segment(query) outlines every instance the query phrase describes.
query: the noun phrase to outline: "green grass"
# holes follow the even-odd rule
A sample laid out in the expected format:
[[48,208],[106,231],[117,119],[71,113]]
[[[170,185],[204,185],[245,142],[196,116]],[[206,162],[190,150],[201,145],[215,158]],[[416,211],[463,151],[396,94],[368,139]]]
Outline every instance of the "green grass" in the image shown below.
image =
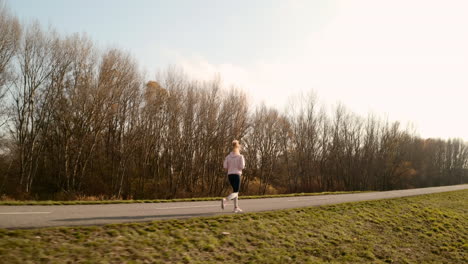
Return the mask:
[[[139,200],[97,200],[89,201],[85,200],[63,201],[55,201],[51,200],[43,201],[9,201],[11,200],[0,201],[0,205],[20,206],[21,205],[73,205],[96,204],[116,204],[139,203],[155,203],[178,202],[201,201],[215,201],[220,199],[223,197],[203,197],[201,198],[192,198],[170,199]],[[242,199],[251,199],[270,198],[287,197],[306,196],[325,195],[336,194],[359,193],[364,191],[349,191],[347,192],[331,192],[309,193],[298,193],[288,194],[268,195],[242,196]]]
[[[468,203],[468,190],[457,191],[386,200],[350,203],[335,205],[257,213],[236,214],[180,220],[157,221],[149,223],[121,224],[92,227],[51,228],[31,230],[0,230],[0,259],[4,263],[184,263],[467,263],[468,243]],[[227,236],[221,232],[231,232]]]

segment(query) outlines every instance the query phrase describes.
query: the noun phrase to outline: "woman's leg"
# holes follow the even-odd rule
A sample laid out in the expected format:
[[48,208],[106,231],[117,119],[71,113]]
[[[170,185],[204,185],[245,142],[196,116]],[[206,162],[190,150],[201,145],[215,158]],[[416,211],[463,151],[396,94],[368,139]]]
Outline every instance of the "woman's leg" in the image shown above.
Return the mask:
[[238,194],[240,187],[240,175],[236,174],[229,174],[228,177],[230,183],[233,189],[233,193],[231,193],[228,197],[229,200],[231,200],[238,196]]
[[232,200],[238,197],[238,192],[234,192],[232,193],[229,195],[228,195],[226,199],[228,200]]
[[230,194],[227,198],[227,200],[234,200],[234,207],[237,208],[238,208],[238,194],[240,187],[240,175],[234,174],[229,174],[228,177],[230,183],[233,189],[233,193]]

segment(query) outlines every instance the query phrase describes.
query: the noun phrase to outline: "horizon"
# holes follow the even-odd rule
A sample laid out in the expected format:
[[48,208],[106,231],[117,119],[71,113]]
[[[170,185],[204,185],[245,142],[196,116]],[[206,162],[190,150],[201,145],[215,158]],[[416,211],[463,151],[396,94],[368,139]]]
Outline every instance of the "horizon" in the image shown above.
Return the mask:
[[[390,3],[381,1],[316,1],[312,3],[305,1],[285,2],[281,1],[229,2],[207,1],[200,3],[188,1],[140,1],[135,5],[128,1],[60,1],[54,0],[40,1],[5,1],[10,10],[23,22],[38,20],[42,26],[51,26],[62,34],[85,33],[101,48],[118,47],[130,52],[146,72],[148,80],[153,79],[157,72],[165,69],[170,65],[176,65],[192,78],[202,80],[212,79],[218,73],[226,87],[235,86],[245,91],[254,104],[264,103],[282,110],[290,97],[313,91],[318,97],[318,101],[327,107],[342,103],[349,110],[363,117],[369,114],[406,124],[411,123],[422,138],[458,138],[468,141],[468,126],[465,114],[466,89],[468,85],[468,36],[466,32],[468,25],[468,3],[461,1],[447,1],[442,4],[435,1],[394,1]],[[104,24],[102,16],[104,12],[107,16]]]

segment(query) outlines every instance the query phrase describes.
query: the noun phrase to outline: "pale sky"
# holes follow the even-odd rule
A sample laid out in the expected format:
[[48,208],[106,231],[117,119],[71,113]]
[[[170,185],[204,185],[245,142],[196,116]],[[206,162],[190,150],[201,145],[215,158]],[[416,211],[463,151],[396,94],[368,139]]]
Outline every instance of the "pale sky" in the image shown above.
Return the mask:
[[36,18],[44,25],[51,25],[64,33],[85,32],[102,47],[118,47],[133,53],[151,79],[157,70],[163,70],[169,65],[181,66],[192,78],[211,79],[219,72],[226,87],[233,85],[243,89],[250,95],[252,104],[261,102],[282,109],[290,96],[314,91],[322,103],[331,107],[341,102],[350,110],[364,116],[370,113],[405,123],[412,122],[422,137],[456,137],[468,140],[468,0],[393,0],[305,1],[244,0],[240,1],[214,0],[173,0],[169,1],[141,0],[95,0],[16,0],[7,2],[13,12],[26,22]]

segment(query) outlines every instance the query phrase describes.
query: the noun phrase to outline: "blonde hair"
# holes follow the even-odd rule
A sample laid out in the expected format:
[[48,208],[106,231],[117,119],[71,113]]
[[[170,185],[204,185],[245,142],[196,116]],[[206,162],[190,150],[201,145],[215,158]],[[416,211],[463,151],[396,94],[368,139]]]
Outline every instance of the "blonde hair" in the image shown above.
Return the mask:
[[232,143],[232,147],[233,151],[237,149],[239,149],[240,145],[238,140],[233,140]]

